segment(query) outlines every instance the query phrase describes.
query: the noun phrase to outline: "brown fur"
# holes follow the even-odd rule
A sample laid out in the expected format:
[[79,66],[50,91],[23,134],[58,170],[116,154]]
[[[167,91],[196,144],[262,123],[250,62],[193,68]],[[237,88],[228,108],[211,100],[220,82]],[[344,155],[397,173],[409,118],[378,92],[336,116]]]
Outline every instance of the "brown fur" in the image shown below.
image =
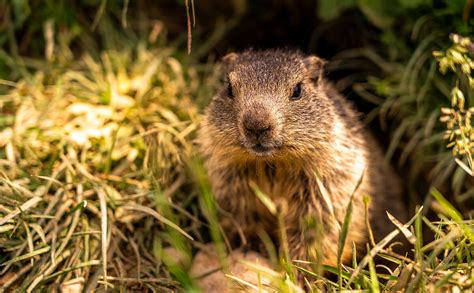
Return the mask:
[[[224,229],[233,239],[241,232],[246,239],[252,239],[261,228],[275,239],[279,240],[277,220],[255,195],[251,187],[252,181],[278,205],[287,208],[284,220],[291,258],[307,260],[321,254],[323,263],[336,265],[338,237],[350,198],[364,172],[363,179],[353,198],[353,213],[343,257],[346,262],[350,258],[352,242],[362,249],[369,241],[364,214],[363,194],[371,197],[369,217],[377,240],[395,228],[386,217],[386,209],[400,219],[405,219],[405,212],[402,206],[397,178],[390,168],[383,164],[383,154],[370,135],[364,128],[351,104],[334,90],[331,84],[322,77],[322,61],[314,56],[305,56],[297,51],[269,50],[265,51],[247,51],[240,54],[233,53],[224,58],[226,85],[213,99],[207,111],[199,137],[209,176],[217,202],[224,212],[221,218]],[[294,87],[301,82],[301,99],[291,100]],[[311,223],[319,224],[322,229],[322,239],[318,238]],[[317,182],[318,175],[329,197],[324,197]],[[253,136],[252,128],[262,132],[259,136]],[[257,145],[264,146],[263,150],[254,149]]]

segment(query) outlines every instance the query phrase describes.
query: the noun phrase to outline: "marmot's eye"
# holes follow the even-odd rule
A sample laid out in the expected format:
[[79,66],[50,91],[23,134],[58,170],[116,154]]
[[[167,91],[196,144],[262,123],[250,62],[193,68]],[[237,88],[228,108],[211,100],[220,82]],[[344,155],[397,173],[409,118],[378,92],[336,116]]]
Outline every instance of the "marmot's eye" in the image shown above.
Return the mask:
[[301,88],[301,83],[298,83],[293,89],[292,95],[291,95],[290,99],[293,100],[297,100],[301,98],[302,89]]
[[227,97],[231,98],[232,100],[234,96],[233,94],[233,91],[232,86],[230,82],[227,82],[227,92],[226,90]]

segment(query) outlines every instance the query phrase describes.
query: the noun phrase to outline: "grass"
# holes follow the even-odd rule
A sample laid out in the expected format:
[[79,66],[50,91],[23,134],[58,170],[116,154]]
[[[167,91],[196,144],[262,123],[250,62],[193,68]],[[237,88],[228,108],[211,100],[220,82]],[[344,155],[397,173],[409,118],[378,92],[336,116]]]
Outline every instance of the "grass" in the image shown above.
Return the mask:
[[[1,285],[3,289],[19,288],[30,290],[77,279],[86,288],[94,288],[99,284],[117,288],[142,286],[156,288],[175,288],[177,284],[161,264],[162,247],[175,232],[187,239],[195,239],[190,234],[195,228],[182,229],[179,225],[191,221],[199,223],[197,214],[186,207],[197,195],[196,191],[183,192],[189,181],[186,177],[186,159],[193,151],[192,138],[197,126],[198,110],[189,96],[198,78],[192,68],[185,68],[173,57],[171,49],[150,50],[140,45],[133,51],[104,51],[98,61],[87,54],[78,60],[37,61],[44,67],[26,78],[13,82],[2,81],[0,144],[0,212],[1,232],[0,241]],[[176,195],[181,192],[188,204]],[[175,214],[183,218],[172,219]]]
[[[217,211],[204,170],[193,141],[204,103],[211,95],[218,80],[211,65],[199,63],[179,50],[162,42],[152,47],[148,42],[139,42],[130,48],[110,49],[74,57],[67,45],[56,46],[55,53],[45,60],[7,56],[13,70],[18,70],[19,78],[0,82],[0,291],[75,290],[107,289],[122,290],[195,290],[196,282],[187,272],[193,255],[208,242],[214,242],[223,267],[229,264],[226,258],[228,243],[217,222]],[[243,262],[262,279],[270,279],[270,284],[249,284],[238,276],[228,276],[246,289],[283,292],[360,290],[377,292],[393,290],[420,291],[471,290],[474,282],[474,221],[459,211],[436,189],[431,189],[424,207],[418,207],[410,222],[402,223],[391,217],[395,230],[378,243],[369,243],[367,255],[349,265],[328,266],[313,260],[291,260],[286,252],[283,213],[255,186],[256,195],[279,220],[283,250],[279,252],[263,233],[262,237],[274,266],[270,268],[247,262]],[[413,257],[395,253],[392,248],[394,238],[401,233],[412,244]],[[343,245],[350,225],[351,209],[350,203],[338,245]],[[382,258],[393,264],[393,268],[378,266],[375,257]],[[432,240],[425,239],[423,229],[429,229],[434,236]],[[427,217],[428,210],[437,214],[435,218]],[[297,279],[301,275],[305,288]]]

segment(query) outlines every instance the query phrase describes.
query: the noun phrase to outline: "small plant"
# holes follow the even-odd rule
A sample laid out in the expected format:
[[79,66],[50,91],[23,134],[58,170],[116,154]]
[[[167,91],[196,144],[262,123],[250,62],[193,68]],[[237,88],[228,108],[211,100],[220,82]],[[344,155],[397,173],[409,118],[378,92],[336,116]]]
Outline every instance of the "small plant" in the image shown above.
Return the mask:
[[455,158],[456,162],[469,174],[472,176],[474,170],[472,154],[474,147],[474,132],[471,122],[471,117],[474,112],[474,107],[466,108],[466,96],[460,88],[463,81],[468,85],[464,87],[471,91],[474,87],[474,79],[471,75],[471,72],[474,68],[474,61],[472,57],[474,54],[474,43],[468,38],[460,36],[456,34],[452,34],[451,39],[455,44],[445,52],[438,51],[432,52],[439,64],[439,71],[444,74],[449,70],[457,74],[456,84],[451,91],[451,107],[442,107],[440,121],[446,123],[447,129],[444,138],[449,141],[447,147],[452,149],[453,156],[462,156],[467,160],[468,166],[462,160]]

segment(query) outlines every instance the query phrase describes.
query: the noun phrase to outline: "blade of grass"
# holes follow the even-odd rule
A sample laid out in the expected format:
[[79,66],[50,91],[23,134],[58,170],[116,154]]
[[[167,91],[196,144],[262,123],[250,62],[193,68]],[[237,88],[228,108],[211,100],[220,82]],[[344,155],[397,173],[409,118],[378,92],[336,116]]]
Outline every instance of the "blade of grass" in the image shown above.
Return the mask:
[[1,264],[0,265],[1,266],[5,266],[27,259],[40,255],[49,251],[50,251],[51,247],[50,246],[46,246],[46,247],[41,248],[29,253],[16,257],[12,259]]
[[[373,257],[372,257],[369,252],[368,257],[369,268],[370,276],[370,280],[371,292],[380,292],[379,282],[375,268]],[[370,247],[371,246],[367,245],[367,251],[370,251]]]
[[375,242],[372,229],[370,223],[369,211],[370,197],[366,195],[363,196],[364,210],[364,215],[366,228],[368,232],[369,240],[371,245],[374,246],[376,245]]
[[410,282],[407,287],[406,292],[414,292],[417,290],[417,286],[422,278],[423,274],[425,274],[428,267],[439,254],[444,251],[446,247],[452,240],[457,238],[461,233],[459,229],[455,229],[446,235],[442,240],[435,248],[430,254],[427,260],[423,262],[420,268],[415,276]]
[[65,250],[60,256],[56,258],[56,262],[55,263],[51,263],[49,266],[36,276],[26,290],[28,293],[33,292],[38,285],[43,279],[54,271],[58,265],[64,261],[69,257],[71,253],[70,250]]
[[[368,263],[369,259],[369,257],[372,258],[376,255],[393,239],[400,233],[398,229],[396,230],[395,230],[390,233],[373,247],[370,251],[367,256],[365,256],[351,275],[351,277],[345,288],[347,289],[353,281],[354,279]],[[416,213],[415,216],[410,219],[403,227],[409,227],[416,219],[419,213],[423,210],[423,206],[421,206]]]
[[78,264],[73,267],[68,268],[57,272],[50,275],[42,280],[41,282],[47,282],[59,276],[75,270],[87,267],[96,266],[102,265],[100,260],[89,260],[91,261],[83,262]]
[[437,189],[433,188],[430,191],[430,193],[436,200],[441,206],[443,208],[443,212],[445,212],[449,217],[458,222],[461,222],[463,219],[460,213],[456,210],[452,204],[447,201],[444,197]]
[[324,185],[319,174],[320,173],[315,172],[315,176],[317,185],[319,190],[319,193],[323,199],[326,205],[329,210],[330,214],[335,219],[334,208],[332,204],[331,198]]
[[[26,232],[27,240],[28,249],[30,253],[34,251],[34,246],[32,236],[29,228],[27,223],[24,221],[22,221],[22,223],[24,227]],[[34,260],[32,257],[30,260],[32,265],[34,265]]]
[[177,225],[164,217],[154,210],[148,207],[134,204],[129,205],[123,206],[124,209],[139,211],[150,215],[157,219],[159,221],[171,227],[179,232],[186,237],[191,240],[194,240],[194,238],[182,229]]
[[259,291],[259,287],[248,282],[242,279],[235,276],[229,274],[225,274],[225,276],[235,281],[257,291]]
[[264,205],[272,215],[276,215],[277,213],[277,208],[275,204],[266,194],[262,192],[256,184],[256,183],[252,181],[248,183],[252,189],[257,197]]
[[[102,273],[105,279],[107,279],[107,223],[107,208],[106,195],[104,190],[102,189],[98,189],[97,191],[97,195],[99,198],[100,213],[101,229],[102,234],[101,235],[101,247],[102,263],[103,271]],[[107,290],[107,282],[105,285],[105,289]]]
[[407,229],[409,228],[404,227],[404,225],[392,215],[387,211],[386,212],[386,213],[389,219],[402,233],[405,237],[411,244],[415,244],[416,240],[416,238],[410,230]]
[[24,203],[19,207],[9,214],[4,217],[0,218],[0,225],[4,224],[18,215],[22,212],[24,212],[31,208],[36,206],[39,202],[43,200],[41,197],[36,196],[30,199]]
[[341,278],[342,270],[342,258],[346,240],[352,215],[353,205],[353,200],[354,196],[361,184],[364,176],[365,170],[363,170],[361,175],[350,197],[349,203],[346,209],[346,212],[344,218],[342,229],[339,235],[338,244],[337,256],[338,272],[338,279],[339,289],[342,290],[342,276]]
[[[357,250],[355,242],[353,242],[352,245],[352,265],[353,269],[356,269],[358,265],[357,262]],[[356,279],[355,288],[357,290],[361,289],[361,287],[358,281]]]

